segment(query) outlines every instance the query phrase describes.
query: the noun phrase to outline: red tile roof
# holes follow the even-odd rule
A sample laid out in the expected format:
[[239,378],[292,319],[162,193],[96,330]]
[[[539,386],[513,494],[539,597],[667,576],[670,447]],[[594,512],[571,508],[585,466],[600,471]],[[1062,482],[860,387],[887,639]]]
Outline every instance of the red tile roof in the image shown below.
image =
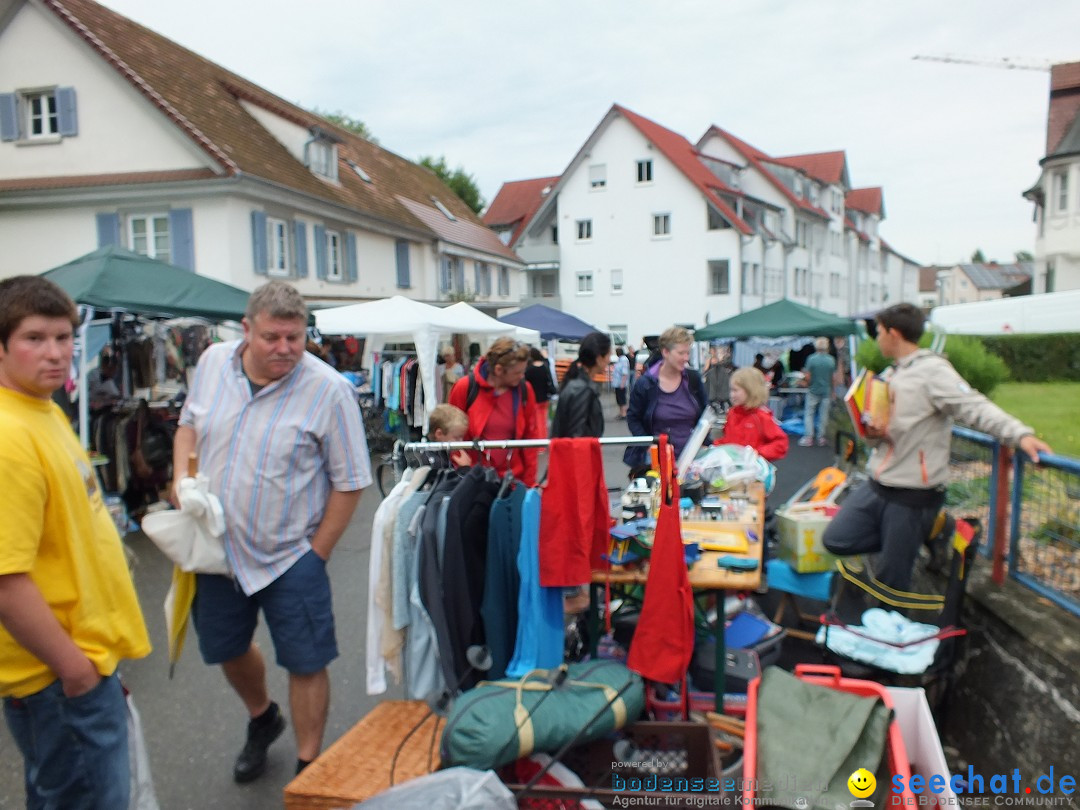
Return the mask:
[[875,214],[884,219],[883,195],[881,187],[872,187],[870,188],[852,189],[845,194],[845,207],[866,213]]
[[774,158],[773,162],[803,171],[811,177],[823,183],[837,185],[841,184],[844,178],[846,158],[844,151],[815,153]]
[[724,139],[737,151],[773,185],[777,188],[794,207],[824,219],[829,219],[829,214],[822,209],[814,205],[807,200],[797,197],[764,163],[769,162],[779,162],[760,150],[719,127],[712,125],[702,138],[700,143],[705,141],[711,134],[715,134]]
[[738,217],[733,209],[719,197],[718,192],[740,193],[729,188],[712,173],[699,159],[696,148],[684,137],[619,105],[614,105],[613,109],[631,123],[695,185],[732,225],[745,234],[751,235],[755,232],[748,224]]
[[[461,221],[481,225],[477,215],[430,171],[290,103],[154,32],[90,0],[42,0],[43,4],[93,48],[115,70],[191,138],[226,175],[252,175],[301,193],[352,209],[362,216],[398,225],[428,237],[437,235],[400,200],[415,200],[427,205],[434,196]],[[260,106],[304,127],[318,127],[339,137],[339,183],[320,180],[251,116],[240,101]],[[363,181],[348,164],[353,160],[373,181]],[[461,246],[488,251],[487,240]]]
[[512,247],[516,243],[525,227],[539,208],[545,198],[544,189],[551,189],[559,180],[558,176],[505,182],[483,216],[483,223],[489,227],[514,226],[509,243]]

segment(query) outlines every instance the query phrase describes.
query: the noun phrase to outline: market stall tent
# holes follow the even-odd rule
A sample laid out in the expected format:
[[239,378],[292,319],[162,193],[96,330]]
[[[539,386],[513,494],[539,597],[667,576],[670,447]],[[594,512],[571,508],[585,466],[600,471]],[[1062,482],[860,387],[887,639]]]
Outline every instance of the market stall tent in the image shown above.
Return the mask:
[[[401,296],[395,296],[385,299],[318,310],[314,313],[317,327],[321,333],[329,335],[364,335],[371,350],[378,351],[394,339],[411,341],[416,349],[425,401],[425,430],[428,416],[437,403],[435,383],[435,366],[439,341],[457,333],[484,335],[512,334],[516,331],[514,326],[491,319],[471,307],[469,312],[451,307],[440,308]],[[485,322],[475,316],[481,315]]]
[[562,340],[574,341],[579,340],[591,332],[601,331],[595,327],[571,315],[541,304],[535,304],[498,318],[502,322],[538,331],[543,341]]
[[758,337],[807,336],[837,337],[857,334],[857,326],[853,320],[841,317],[786,299],[749,311],[694,331],[695,339],[701,341],[720,339],[741,339]]
[[932,324],[938,325],[951,334],[987,335],[1004,334],[1061,333],[1078,331],[1077,313],[1080,309],[1080,289],[1063,292],[1029,295],[960,304],[937,306],[931,312],[929,318]]

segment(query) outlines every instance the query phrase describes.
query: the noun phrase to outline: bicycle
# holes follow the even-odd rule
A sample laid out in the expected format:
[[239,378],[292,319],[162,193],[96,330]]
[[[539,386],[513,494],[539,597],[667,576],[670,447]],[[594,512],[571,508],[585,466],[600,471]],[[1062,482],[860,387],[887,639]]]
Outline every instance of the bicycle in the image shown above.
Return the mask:
[[374,472],[375,483],[382,497],[385,498],[402,477],[407,464],[404,449],[404,443],[400,440],[396,440],[390,453],[380,455],[380,462],[376,466]]

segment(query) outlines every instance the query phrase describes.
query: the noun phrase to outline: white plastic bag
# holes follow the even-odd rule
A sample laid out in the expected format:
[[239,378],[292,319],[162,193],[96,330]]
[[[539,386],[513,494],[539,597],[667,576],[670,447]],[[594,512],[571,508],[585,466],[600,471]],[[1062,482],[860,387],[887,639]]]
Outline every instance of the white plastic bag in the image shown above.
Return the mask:
[[363,810],[516,810],[517,804],[515,797],[492,770],[482,771],[465,767],[453,767],[404,782],[354,806]]
[[128,738],[130,773],[130,789],[129,810],[160,810],[153,784],[146,747],[139,714],[135,707],[130,694],[126,695]]
[[766,494],[770,493],[775,483],[775,467],[749,446],[730,444],[723,444],[710,448],[691,463],[687,473],[686,482],[701,480],[708,487],[714,490],[725,490],[735,485],[757,480],[764,484]]
[[184,571],[211,574],[229,574],[222,536],[224,532],[224,517],[221,504],[217,497],[209,492],[209,480],[200,473],[195,478],[183,478],[177,488],[181,510],[167,510],[148,514],[142,519],[142,529],[167,557]]

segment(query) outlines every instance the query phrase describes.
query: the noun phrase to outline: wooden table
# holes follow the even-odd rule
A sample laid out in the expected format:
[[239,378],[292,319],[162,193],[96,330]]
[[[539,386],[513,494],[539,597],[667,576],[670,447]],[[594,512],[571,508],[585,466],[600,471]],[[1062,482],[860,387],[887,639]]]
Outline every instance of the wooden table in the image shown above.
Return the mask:
[[[754,482],[745,489],[747,504],[740,518],[714,521],[719,530],[753,532],[758,541],[750,543],[746,553],[732,555],[756,560],[758,565],[755,570],[738,572],[719,567],[716,560],[730,553],[704,551],[688,572],[689,585],[696,591],[717,593],[717,620],[715,628],[716,656],[714,682],[716,712],[722,712],[725,683],[726,655],[724,632],[724,598],[728,590],[754,590],[761,585],[764,538],[764,517],[765,499],[764,486],[759,482]],[[592,614],[596,615],[601,590],[605,584],[646,584],[648,576],[648,563],[630,569],[594,570],[591,579]]]
[[[383,701],[321,754],[284,789],[285,810],[330,810],[350,807],[391,787],[391,769],[395,754],[405,737],[429,711],[424,701]],[[401,747],[394,770],[393,785],[438,770],[440,765],[439,748],[443,719],[431,714]]]

